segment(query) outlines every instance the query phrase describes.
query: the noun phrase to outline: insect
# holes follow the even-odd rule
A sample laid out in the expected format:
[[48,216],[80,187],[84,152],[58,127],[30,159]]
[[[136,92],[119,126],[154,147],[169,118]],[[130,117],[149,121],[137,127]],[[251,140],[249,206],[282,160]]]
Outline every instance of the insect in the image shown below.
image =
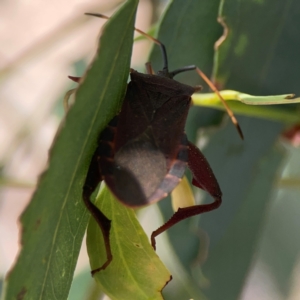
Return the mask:
[[[100,182],[104,180],[111,192],[125,205],[133,208],[148,205],[164,198],[175,188],[183,176],[187,166],[191,171],[193,176],[192,185],[207,191],[214,199],[213,203],[181,208],[162,226],[153,232],[151,236],[151,244],[155,250],[155,237],[180,221],[195,215],[214,210],[220,206],[222,199],[222,194],[218,183],[205,157],[196,146],[189,142],[184,131],[185,123],[191,103],[191,95],[202,88],[198,86],[192,87],[178,82],[172,78],[181,72],[196,70],[210,85],[212,89],[219,93],[204,74],[194,64],[169,72],[166,48],[161,42],[137,29],[135,29],[160,46],[164,63],[163,69],[155,75],[150,63],[146,64],[147,74],[140,73],[132,69],[130,71],[131,80],[127,86],[127,90],[120,113],[111,120],[99,137],[97,147],[91,161],[83,188],[83,198],[85,205],[97,222],[102,232],[105,244],[107,259],[103,265],[92,271],[92,274],[105,269],[113,259],[110,243],[110,234],[111,222],[89,199]],[[99,14],[89,14],[88,15],[104,18],[109,18]],[[230,110],[233,121],[238,125]],[[76,81],[75,77],[69,77]]]

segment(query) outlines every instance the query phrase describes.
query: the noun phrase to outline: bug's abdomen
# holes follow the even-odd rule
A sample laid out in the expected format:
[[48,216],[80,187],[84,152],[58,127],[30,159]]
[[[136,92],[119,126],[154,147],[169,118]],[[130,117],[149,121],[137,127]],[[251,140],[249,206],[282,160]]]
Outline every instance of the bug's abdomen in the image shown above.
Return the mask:
[[113,177],[114,183],[114,191],[119,199],[125,204],[131,206],[140,206],[148,204],[148,200],[158,188],[163,180],[167,172],[167,162],[165,156],[155,144],[152,139],[151,135],[147,131],[136,139],[131,140],[126,144],[115,154],[114,161]]
[[[110,189],[114,194],[122,203],[131,207],[137,207],[146,205],[157,201],[167,196],[175,187],[180,181],[185,171],[188,157],[187,140],[184,133],[178,145],[175,157],[167,157],[156,145],[151,127],[149,127],[144,133],[135,139],[131,140],[120,148],[115,154],[114,148],[106,149],[105,152],[111,155],[101,157],[100,162],[100,166],[106,183]],[[102,145],[106,147],[114,145],[112,143],[101,141]]]

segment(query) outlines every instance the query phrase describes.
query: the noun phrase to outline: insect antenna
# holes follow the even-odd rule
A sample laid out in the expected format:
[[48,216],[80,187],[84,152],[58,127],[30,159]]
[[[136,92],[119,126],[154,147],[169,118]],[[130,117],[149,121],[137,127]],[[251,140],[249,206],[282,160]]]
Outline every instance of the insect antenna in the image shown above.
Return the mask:
[[186,66],[182,68],[174,70],[175,71],[170,72],[170,74],[171,78],[180,73],[192,70],[196,70],[196,71],[199,75],[207,84],[214,93],[218,96],[225,108],[227,112],[227,113],[230,117],[232,122],[235,126],[242,140],[244,137],[241,129],[239,124],[232,111],[218,90],[213,83],[198,67],[194,65],[189,65],[191,66]]
[[[136,31],[144,36],[156,44],[160,47],[162,53],[163,63],[163,70],[162,72],[164,76],[169,77],[168,62],[166,49],[164,45],[158,40],[154,38],[148,34],[141,30],[137,28],[135,28],[135,32]],[[85,15],[93,16],[109,20],[109,17],[102,14],[94,13],[85,13]]]
[[[141,30],[135,27],[135,30],[156,44],[160,47],[162,54],[163,62],[164,66],[162,71],[157,74],[165,77],[172,78],[176,75],[180,73],[192,70],[196,70],[199,75],[207,84],[211,89],[219,98],[223,104],[232,122],[235,126],[242,140],[244,139],[242,131],[239,124],[232,111],[218,90],[213,83],[198,67],[194,65],[186,66],[182,68],[169,72],[168,67],[168,62],[166,49],[165,45],[158,40]],[[94,13],[84,13],[87,15],[101,18],[109,20],[109,17],[102,14]],[[154,74],[151,64],[145,65],[149,74]]]
[[223,104],[227,112],[227,113],[231,119],[232,122],[235,126],[242,140],[244,139],[244,137],[240,126],[232,111],[218,90],[210,79],[197,67],[196,66],[196,71],[207,84],[210,88],[219,98]]

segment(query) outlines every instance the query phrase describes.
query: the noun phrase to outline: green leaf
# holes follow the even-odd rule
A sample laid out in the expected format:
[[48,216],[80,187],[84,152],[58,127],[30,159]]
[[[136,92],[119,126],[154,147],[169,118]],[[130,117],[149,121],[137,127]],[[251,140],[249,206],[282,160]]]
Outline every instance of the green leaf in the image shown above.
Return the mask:
[[[265,234],[258,253],[259,263],[265,267],[272,275],[272,282],[277,288],[276,294],[281,296],[282,299],[290,299],[298,297],[297,286],[297,281],[294,276],[297,274],[300,249],[299,229],[300,225],[300,220],[299,216],[300,206],[299,196],[300,188],[300,170],[299,166],[300,158],[300,148],[286,147],[288,152],[286,158],[283,172],[285,180],[282,182],[286,183],[288,179],[293,179],[291,186],[288,182],[287,186],[280,181],[277,184],[277,193],[275,202],[270,211],[269,221],[266,225]],[[295,287],[294,295],[291,291]]]
[[226,39],[218,47],[215,58],[214,73],[217,85],[220,89],[224,88],[238,90],[252,94],[262,95],[295,93],[300,94],[299,78],[298,71],[300,67],[299,52],[300,40],[297,38],[298,34],[297,29],[299,25],[299,19],[295,12],[300,10],[300,3],[297,1],[292,1],[278,0],[275,5],[274,0],[262,0],[256,1],[248,0],[241,2],[234,0],[222,0],[220,3],[220,9],[219,16],[225,23],[228,29]]
[[47,169],[40,178],[37,189],[28,207],[21,217],[22,233],[22,248],[17,262],[7,279],[5,291],[5,299],[67,299],[79,251],[89,216],[82,203],[81,196],[83,183],[92,154],[95,148],[98,134],[117,111],[125,91],[129,68],[133,38],[133,30],[137,0],[129,0],[107,24],[100,39],[100,46],[96,56],[76,94],[75,104],[71,107],[60,129],[50,152],[49,165]]
[[[267,239],[263,234],[268,215],[275,200],[274,193],[275,182],[284,153],[278,152],[276,142],[284,125],[279,122],[237,116],[245,136],[245,141],[238,143],[236,135],[226,130],[226,137],[222,131],[209,141],[205,152],[220,183],[224,195],[222,207],[217,211],[202,216],[200,226],[209,233],[211,240],[211,247],[210,254],[203,268],[205,274],[210,281],[211,285],[205,292],[211,300],[223,298],[228,299],[240,299],[260,247],[260,238]],[[241,1],[225,0],[221,2],[220,15],[227,26],[228,36],[218,49],[215,59],[215,81],[219,87],[229,89],[240,90],[246,93],[262,95],[294,93],[299,94],[300,90],[297,77],[300,61],[296,50],[299,44],[295,30],[300,25],[299,20],[293,12],[299,10],[300,3],[295,1],[272,1],[268,0],[260,1]],[[279,113],[287,110],[296,112],[296,105],[280,107]],[[247,110],[252,108],[248,105]]]
[[[110,234],[111,247],[113,255],[113,259],[110,265],[106,269],[95,274],[95,278],[105,293],[112,299],[162,299],[161,291],[171,277],[168,271],[159,259],[149,242],[148,238],[145,234],[141,226],[135,216],[133,209],[127,208],[114,197],[106,187],[99,194],[96,200],[96,204],[101,211],[112,221],[112,226]],[[106,254],[102,234],[98,225],[92,217],[88,226],[87,245],[92,269],[96,269],[104,263],[106,259]]]
[[[218,39],[222,32],[222,27],[218,24],[216,20],[219,3],[219,0],[186,1],[176,0],[172,0],[166,10],[159,26],[158,38],[166,47],[170,71],[190,65],[196,65],[207,74],[211,73],[212,67],[214,42]],[[191,85],[199,85],[202,79],[197,75],[195,71],[177,75],[176,80]],[[155,70],[161,70],[163,65],[160,50],[155,44],[149,60],[151,62]]]
[[223,203],[218,210],[201,216],[200,223],[201,228],[209,234],[210,240],[210,248],[208,258],[203,267],[204,274],[210,283],[209,288],[203,290],[209,299],[219,299],[221,295],[226,299],[238,299],[250,270],[261,235],[263,226],[270,206],[274,199],[272,193],[277,175],[277,171],[283,159],[283,151],[274,148],[281,125],[263,120],[256,119],[254,123],[251,118],[239,117],[240,124],[247,138],[242,142],[233,131],[233,126],[229,124],[210,138],[208,145],[203,151],[211,166],[220,184],[223,194]]

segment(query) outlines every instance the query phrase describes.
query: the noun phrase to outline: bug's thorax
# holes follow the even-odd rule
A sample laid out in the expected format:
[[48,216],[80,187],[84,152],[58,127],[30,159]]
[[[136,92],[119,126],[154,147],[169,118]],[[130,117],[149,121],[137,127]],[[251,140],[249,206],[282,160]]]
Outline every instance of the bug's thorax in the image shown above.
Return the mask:
[[151,127],[155,142],[162,152],[169,153],[178,145],[181,135],[184,131],[184,127],[191,101],[191,95],[195,92],[196,88],[180,83],[172,79],[156,75],[148,74],[143,74],[131,69],[131,81],[128,85],[127,90],[121,111],[117,132],[115,148],[117,151],[130,140],[138,138],[142,134]]

